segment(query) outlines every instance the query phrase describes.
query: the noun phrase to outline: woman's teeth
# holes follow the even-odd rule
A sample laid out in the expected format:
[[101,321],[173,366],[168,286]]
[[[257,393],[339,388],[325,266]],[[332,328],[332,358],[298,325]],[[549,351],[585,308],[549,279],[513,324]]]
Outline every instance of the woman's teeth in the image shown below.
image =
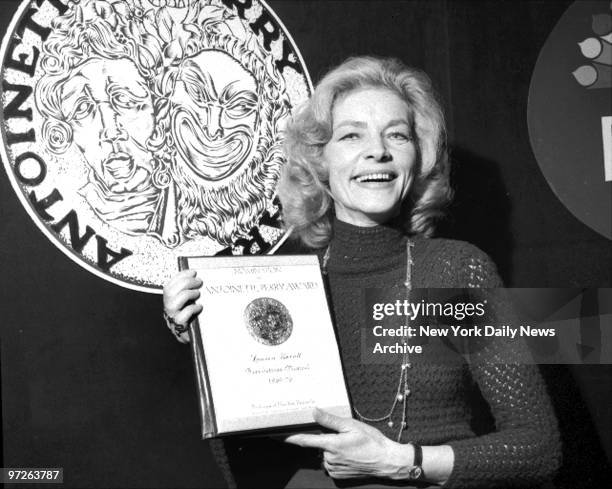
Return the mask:
[[355,179],[360,183],[367,182],[379,182],[390,181],[395,177],[391,174],[387,173],[373,173],[375,174],[370,174],[359,176]]

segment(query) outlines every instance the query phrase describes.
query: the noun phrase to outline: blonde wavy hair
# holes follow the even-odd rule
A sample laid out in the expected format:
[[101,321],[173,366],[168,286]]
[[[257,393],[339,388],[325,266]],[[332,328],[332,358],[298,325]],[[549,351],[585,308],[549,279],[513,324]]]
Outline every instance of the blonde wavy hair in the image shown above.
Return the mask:
[[286,129],[284,147],[287,161],[282,170],[277,192],[281,201],[285,226],[292,229],[293,236],[312,248],[320,248],[327,245],[332,236],[333,198],[329,188],[329,172],[323,161],[322,152],[332,135],[332,112],[334,104],[340,97],[354,90],[366,88],[386,88],[399,95],[407,104],[410,109],[418,156],[416,174],[411,188],[402,205],[400,216],[407,233],[432,236],[435,222],[443,213],[443,209],[452,197],[449,181],[449,170],[444,115],[428,76],[420,70],[408,67],[396,58],[352,57],[333,69],[320,81],[309,100],[296,109]]

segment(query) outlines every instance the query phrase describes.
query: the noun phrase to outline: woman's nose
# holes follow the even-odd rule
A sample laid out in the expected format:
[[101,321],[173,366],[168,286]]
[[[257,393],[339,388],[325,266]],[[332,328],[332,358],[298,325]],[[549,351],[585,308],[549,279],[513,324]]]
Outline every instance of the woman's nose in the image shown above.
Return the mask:
[[367,157],[375,160],[381,162],[386,162],[391,159],[391,155],[388,149],[385,141],[382,136],[373,136],[370,140],[368,149],[367,150]]

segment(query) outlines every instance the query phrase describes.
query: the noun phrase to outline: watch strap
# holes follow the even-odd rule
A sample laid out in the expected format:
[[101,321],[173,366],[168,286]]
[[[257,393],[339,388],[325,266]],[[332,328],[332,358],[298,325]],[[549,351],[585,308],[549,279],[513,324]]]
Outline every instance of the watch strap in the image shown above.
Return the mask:
[[423,453],[422,448],[419,444],[413,443],[412,444],[414,448],[414,460],[413,465],[418,466],[422,466],[423,458]]
[[422,447],[416,443],[411,443],[413,447],[414,451],[414,455],[413,466],[409,469],[408,476],[409,480],[420,480],[424,478],[423,468],[422,470],[423,454]]

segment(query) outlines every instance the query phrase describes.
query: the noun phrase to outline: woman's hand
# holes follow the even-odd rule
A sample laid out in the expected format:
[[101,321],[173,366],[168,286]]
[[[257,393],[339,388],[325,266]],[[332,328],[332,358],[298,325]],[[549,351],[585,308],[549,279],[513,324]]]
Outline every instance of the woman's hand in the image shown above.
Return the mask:
[[414,458],[414,451],[412,445],[406,445],[395,442],[386,437],[378,430],[366,424],[350,418],[345,418],[336,416],[319,409],[314,409],[314,420],[324,427],[337,431],[337,434],[323,434],[319,435],[305,434],[298,434],[290,436],[284,441],[304,447],[313,447],[323,450],[324,456],[324,467],[331,477],[338,479],[361,477],[380,477],[392,479],[402,479],[407,478]]
[[[198,314],[202,311],[202,305],[194,303],[200,296],[199,288],[202,286],[202,280],[196,277],[196,272],[192,270],[183,270],[176,275],[164,286],[163,293],[163,297],[164,311],[173,324],[168,325],[173,331],[173,333],[181,343],[189,343],[189,337],[187,328],[190,321]],[[177,324],[179,327],[177,331]]]

